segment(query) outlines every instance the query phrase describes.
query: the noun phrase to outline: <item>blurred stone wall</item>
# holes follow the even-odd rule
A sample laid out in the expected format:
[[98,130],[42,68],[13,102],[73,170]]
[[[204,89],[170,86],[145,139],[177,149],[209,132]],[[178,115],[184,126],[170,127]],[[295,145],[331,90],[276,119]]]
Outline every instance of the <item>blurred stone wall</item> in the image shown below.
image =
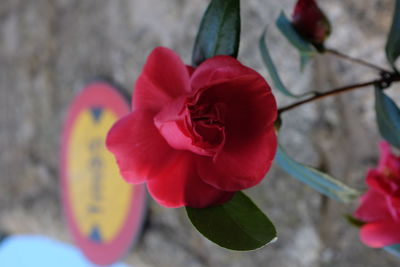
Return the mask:
[[[163,45],[175,50],[188,62],[199,22],[208,0],[43,0],[0,0],[0,228],[13,233],[40,233],[64,240],[69,240],[61,214],[58,196],[58,160],[60,127],[68,105],[73,97],[88,80],[99,75],[112,77],[130,91],[150,51],[156,46]],[[199,235],[187,220],[183,209],[165,209],[152,202],[149,214],[150,218],[144,236],[125,260],[135,266],[179,267],[184,266],[277,266],[282,267],[345,266],[399,266],[399,260],[379,250],[372,250],[359,243],[357,230],[349,226],[342,217],[354,209],[329,200],[296,181],[274,166],[262,184],[248,192],[276,224],[280,239],[273,244],[253,252],[231,252],[216,246]],[[363,179],[368,167],[375,165],[378,157],[377,143],[379,139],[374,119],[372,89],[365,89],[302,107],[285,115],[280,141],[297,160],[324,168],[341,180],[360,189],[365,189]],[[257,50],[258,39],[265,25],[271,24],[268,40],[272,54],[285,81],[293,91],[324,90],[342,85],[374,78],[374,73],[365,68],[349,64],[328,56],[320,56],[300,74],[297,55],[272,24],[282,8],[289,15],[295,0],[242,0],[242,39],[239,58],[246,64],[258,70],[268,78]],[[395,0],[334,1],[320,0],[334,26],[328,45],[351,55],[364,58],[385,66],[383,49]],[[293,101],[276,92],[277,101],[281,106]],[[399,86],[389,92],[400,101]]]

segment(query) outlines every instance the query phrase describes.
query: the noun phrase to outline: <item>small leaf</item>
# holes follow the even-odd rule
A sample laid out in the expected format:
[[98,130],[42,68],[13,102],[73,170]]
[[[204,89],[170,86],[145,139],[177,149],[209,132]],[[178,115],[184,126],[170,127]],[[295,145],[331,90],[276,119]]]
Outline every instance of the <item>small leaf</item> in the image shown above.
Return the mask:
[[281,13],[277,20],[276,19],[276,24],[278,28],[291,44],[299,50],[301,56],[300,61],[301,69],[303,69],[305,64],[311,56],[315,55],[317,52],[310,43],[303,39],[297,32],[291,23],[283,12],[281,12]]
[[365,225],[365,222],[362,221],[356,218],[349,214],[346,214],[345,217],[348,222],[352,225],[358,228],[363,227],[361,226]]
[[400,0],[396,0],[394,11],[393,19],[391,28],[386,45],[385,52],[386,50],[386,55],[388,60],[394,68],[396,59],[399,57],[400,53]]
[[300,70],[303,71],[306,65],[310,60],[311,59],[311,55],[308,53],[301,52],[300,55]]
[[280,167],[295,178],[304,183],[308,185],[317,191],[333,199],[344,202],[346,203],[358,198],[359,194],[357,191],[349,187],[325,173],[305,165],[299,163],[295,161],[282,151],[282,150],[279,146],[276,156],[276,161]]
[[395,256],[396,256],[400,258],[400,244],[395,244],[397,245],[387,246],[383,248],[383,249],[388,252]]
[[279,112],[276,120],[275,120],[274,125],[275,131],[278,133],[279,132],[282,125],[282,120],[280,115]]
[[232,200],[222,205],[201,209],[189,208],[188,206],[186,209],[188,216],[195,228],[208,239],[222,247],[233,250],[244,251],[257,249],[276,239],[276,231],[274,226],[264,213],[242,192],[237,192]]
[[207,9],[203,17],[196,39],[193,51],[192,60],[193,66],[197,66],[207,59],[219,55],[227,55],[237,57],[239,47],[240,35],[240,0],[212,0]]
[[376,87],[375,92],[375,104],[376,116],[379,129],[381,135],[385,139],[392,145],[400,149],[400,111],[393,100],[384,93],[382,89]]
[[267,29],[265,29],[265,30],[262,34],[259,40],[259,47],[263,61],[270,75],[275,87],[280,91],[287,96],[295,98],[303,97],[304,96],[309,94],[311,93],[308,93],[297,95],[290,92],[283,83],[278,73],[267,46],[265,40]]

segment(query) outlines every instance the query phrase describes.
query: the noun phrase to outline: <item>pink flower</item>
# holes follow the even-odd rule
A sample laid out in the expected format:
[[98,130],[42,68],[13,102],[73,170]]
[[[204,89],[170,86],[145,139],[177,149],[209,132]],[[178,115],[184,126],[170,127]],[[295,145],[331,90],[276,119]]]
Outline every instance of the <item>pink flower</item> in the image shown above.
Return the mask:
[[361,228],[360,235],[361,240],[367,245],[371,247],[382,247],[395,244],[400,244],[400,158],[391,153],[389,144],[385,142],[381,142],[380,146],[381,154],[381,158],[377,168],[369,170],[366,180],[369,189],[361,198],[361,203],[354,215],[359,219],[367,223]]
[[315,0],[298,0],[293,12],[292,19],[292,23],[295,28],[300,35],[305,39],[313,44],[317,46],[323,45],[324,40],[328,37],[331,31],[331,27],[329,22],[326,16],[318,6]]
[[200,208],[223,203],[230,200],[234,192],[254,186],[262,180],[270,167],[277,149],[277,140],[273,125],[277,115],[276,102],[266,81],[255,71],[243,65],[234,58],[227,56],[217,56],[207,60],[195,69],[185,66],[179,57],[170,49],[160,47],[153,50],[148,58],[143,70],[136,83],[132,100],[132,112],[117,122],[110,131],[107,138],[107,147],[116,157],[122,175],[128,183],[147,183],[148,189],[153,198],[161,205],[168,207],[186,206]]

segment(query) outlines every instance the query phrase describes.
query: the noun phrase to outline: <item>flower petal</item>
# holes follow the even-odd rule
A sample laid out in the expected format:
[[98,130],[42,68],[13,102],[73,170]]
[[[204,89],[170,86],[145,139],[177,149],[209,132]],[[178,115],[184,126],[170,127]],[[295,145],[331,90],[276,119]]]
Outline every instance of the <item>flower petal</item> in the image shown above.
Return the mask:
[[206,60],[197,68],[195,70],[191,77],[191,83],[193,90],[197,90],[201,88],[209,87],[213,84],[219,83],[230,80],[239,76],[248,75],[255,75],[260,76],[257,72],[252,69],[245,66],[233,57],[220,55],[221,56],[216,56]]
[[234,139],[237,141],[244,142],[248,141],[263,133],[272,126],[277,116],[277,108],[275,99],[270,88],[263,77],[259,75],[243,75],[211,86],[198,92],[198,96],[197,105],[207,104],[216,106],[222,103],[225,111],[222,119],[226,127],[227,138]]
[[247,144],[243,146],[226,146],[220,154],[216,157],[214,159],[203,157],[198,161],[198,167],[200,176],[204,181],[213,186],[222,190],[231,191],[237,191],[251,187],[259,183],[264,177],[271,165],[277,149],[277,140],[274,128],[272,128],[265,133],[265,134],[258,138],[257,142]]
[[182,95],[190,91],[189,73],[187,68],[179,57],[170,49],[162,47],[159,47],[154,49],[148,58],[142,73],[137,80],[133,93],[132,104],[134,109],[149,109],[158,111],[167,103],[173,99]]
[[389,143],[385,141],[381,141],[379,145],[380,149],[380,158],[379,163],[377,169],[377,171],[381,173],[385,176],[387,176],[395,182],[400,184],[400,157],[397,156],[391,152],[391,147]]
[[116,157],[121,173],[125,180],[131,183],[140,183],[145,181],[162,172],[165,167],[166,169],[176,153],[166,142],[154,125],[153,120],[154,114],[148,111],[136,110],[115,123],[108,134],[106,142],[107,147]]
[[371,188],[367,193],[362,196],[360,200],[361,202],[360,206],[357,209],[354,214],[357,218],[363,221],[368,222],[379,221],[383,221],[392,219],[391,213],[388,209],[388,205],[387,200],[383,194]]
[[374,188],[375,190],[379,191],[384,194],[390,195],[395,197],[395,196],[399,197],[400,185],[399,181],[394,177],[393,176],[382,173],[375,169],[370,169],[367,174],[366,182],[370,188]]
[[170,167],[158,175],[156,179],[153,179],[147,182],[149,192],[156,201],[161,205],[171,208],[185,206],[196,208],[201,208],[213,205],[221,204],[227,201],[232,197],[234,193],[221,191],[203,182],[198,175],[194,161],[193,155],[189,152],[181,151],[179,157],[174,158],[174,164],[171,164]]
[[160,133],[172,148],[179,150],[188,150],[199,155],[207,155],[209,156],[214,155],[219,148],[223,146],[224,136],[223,129],[217,125],[210,125],[199,122],[194,125],[192,123],[189,110],[187,106],[187,96],[183,96],[175,99],[163,108],[154,118],[154,123]]
[[378,248],[391,245],[400,243],[400,222],[392,221],[386,221],[382,222],[376,223],[371,223],[364,225],[361,229],[360,234],[360,238],[362,242],[371,247]]

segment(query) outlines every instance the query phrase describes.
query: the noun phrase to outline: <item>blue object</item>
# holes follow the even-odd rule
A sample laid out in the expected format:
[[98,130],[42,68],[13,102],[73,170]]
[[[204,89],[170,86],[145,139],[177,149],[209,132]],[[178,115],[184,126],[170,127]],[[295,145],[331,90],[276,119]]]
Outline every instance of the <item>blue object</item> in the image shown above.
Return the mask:
[[97,243],[101,243],[102,241],[101,234],[99,228],[96,226],[94,226],[91,231],[90,234],[90,239],[95,242]]
[[91,113],[94,120],[94,121],[98,122],[99,121],[101,116],[103,112],[103,111],[102,107],[94,107],[92,108],[91,109]]
[[[89,262],[78,249],[71,245],[60,242],[46,237],[35,235],[9,236],[0,243],[0,266],[3,267],[99,267],[95,265]],[[120,263],[114,264],[108,267],[133,267],[126,264]]]

